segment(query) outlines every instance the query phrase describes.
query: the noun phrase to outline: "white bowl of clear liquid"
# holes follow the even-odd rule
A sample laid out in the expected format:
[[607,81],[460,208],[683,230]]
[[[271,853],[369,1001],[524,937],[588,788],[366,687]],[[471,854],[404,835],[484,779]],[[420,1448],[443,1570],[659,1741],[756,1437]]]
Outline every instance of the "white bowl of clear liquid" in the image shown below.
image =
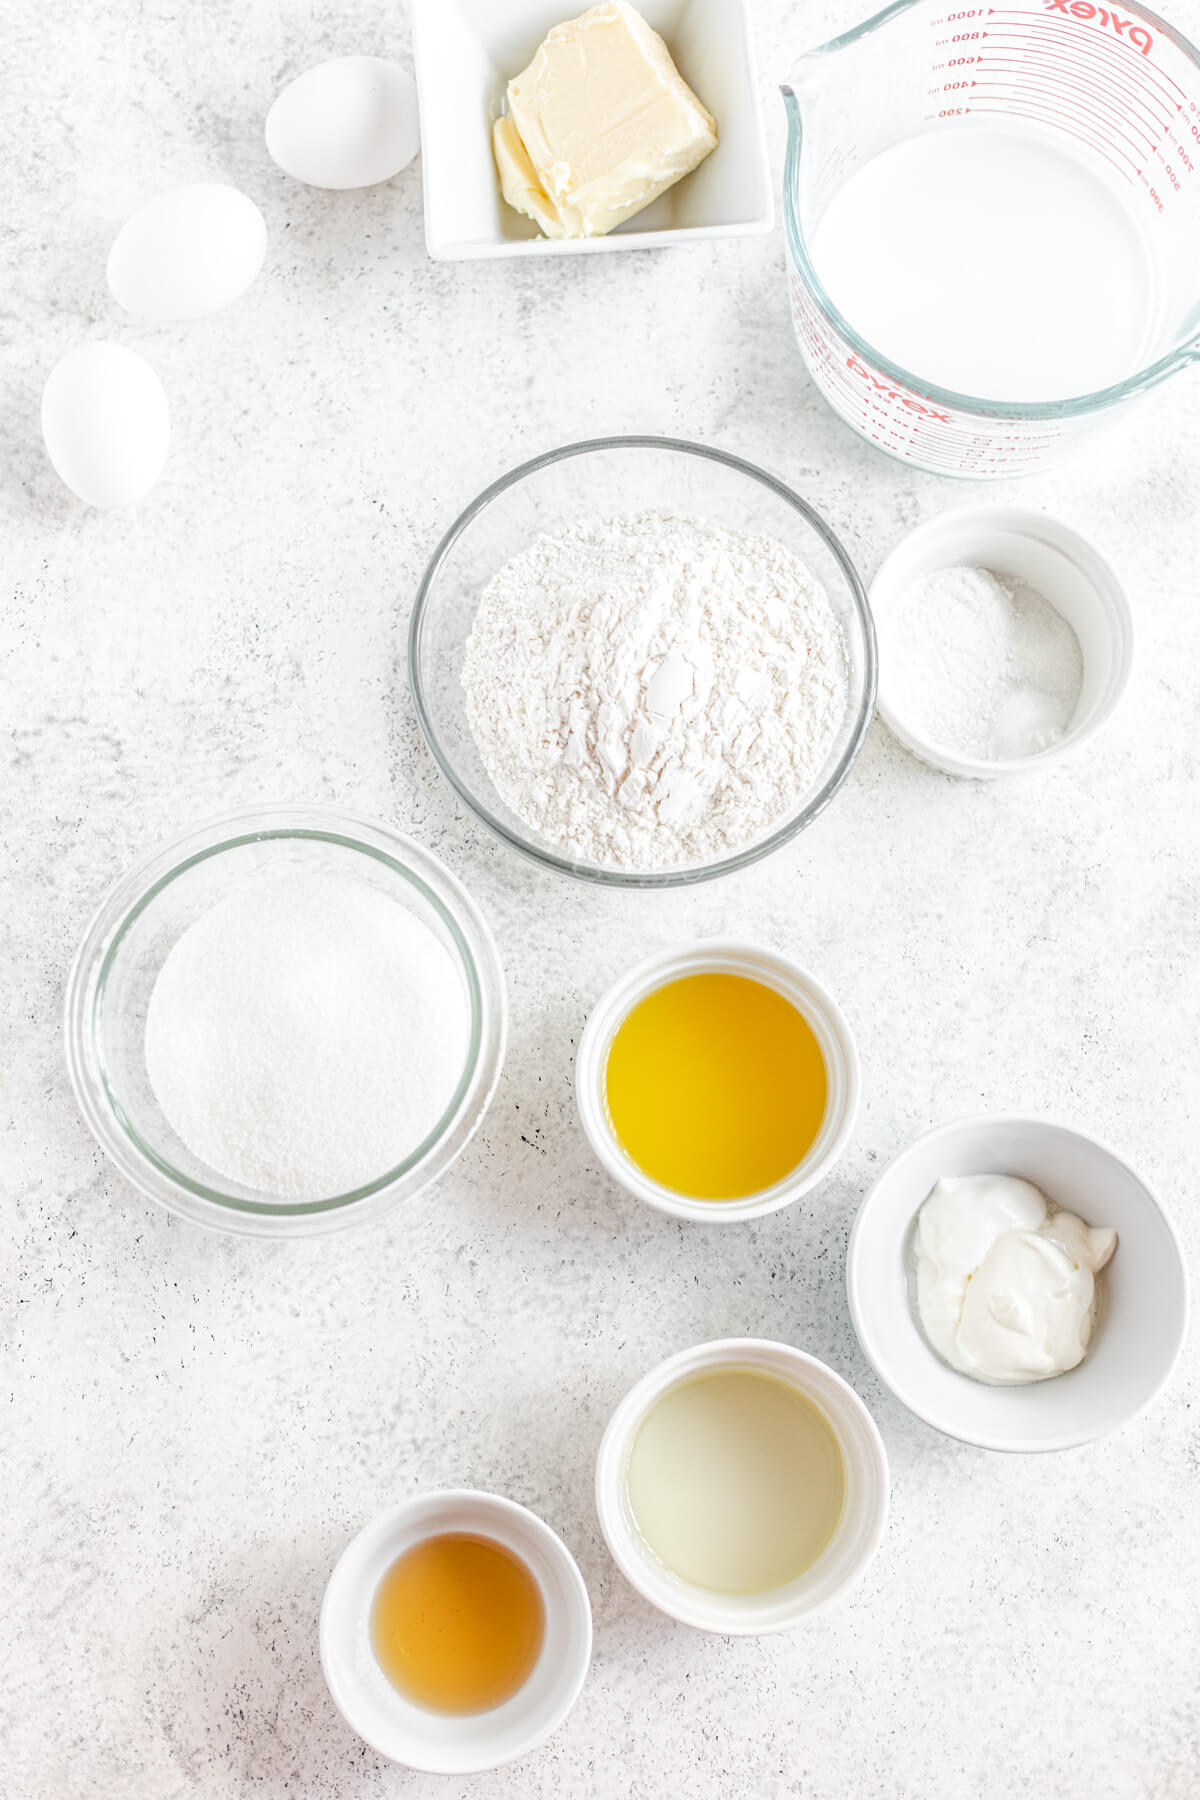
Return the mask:
[[1135,3],[1117,13],[1084,0],[1020,0],[1001,14],[981,5],[948,12],[937,0],[908,0],[801,58],[784,93],[790,125],[784,196],[794,325],[812,379],[839,415],[881,449],[933,472],[990,479],[1029,473],[1060,459],[1076,437],[1200,356],[1200,55],[1173,27]]

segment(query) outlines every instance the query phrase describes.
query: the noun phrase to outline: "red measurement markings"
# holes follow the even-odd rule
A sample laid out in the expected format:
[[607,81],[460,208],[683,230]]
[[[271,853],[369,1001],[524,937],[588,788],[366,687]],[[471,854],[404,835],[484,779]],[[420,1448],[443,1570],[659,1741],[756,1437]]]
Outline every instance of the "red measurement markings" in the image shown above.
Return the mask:
[[[1110,68],[1137,75],[1148,86],[1163,86],[1165,98],[1172,106],[1176,105],[1176,94],[1186,100],[1187,94],[1158,64],[1147,60],[1121,39],[1104,37],[1090,31],[1081,23],[1068,18],[1061,22],[1038,15],[1015,14],[1013,26],[991,27],[982,34],[988,41],[1012,40],[1024,42],[1034,39],[1057,45],[1069,44],[1073,53],[1080,57],[1091,57]],[[1167,86],[1175,92],[1166,93]]]
[[[1137,145],[1109,119],[1074,101],[1068,96],[1059,96],[1053,87],[1048,90],[1001,79],[997,82],[977,81],[977,89],[1004,88],[1012,98],[1037,107],[1039,116],[1054,122],[1056,130],[1064,119],[1081,130],[1097,133],[1106,144],[1109,134],[1121,137],[1129,147],[1135,162],[1150,147]],[[1123,154],[1118,146],[1112,143],[1111,148],[1116,155]],[[1047,91],[1053,98],[1047,100],[1042,97]]]
[[[1173,131],[1169,130],[1165,133],[1166,142],[1174,145],[1176,158],[1187,175],[1195,174],[1196,165],[1194,159],[1200,152],[1200,129],[1193,123],[1191,127],[1192,142],[1182,137],[1177,137]],[[1165,164],[1167,152],[1161,145],[1158,153]]]
[[798,277],[792,276],[793,315],[813,378],[837,413],[881,447],[901,457],[918,456],[921,461],[951,474],[970,468],[989,469],[997,473],[1016,472],[1061,434],[1038,423],[1032,432],[1026,422],[999,415],[996,420],[996,437],[978,433],[976,419],[968,420],[911,389],[888,380],[850,350],[842,338],[826,326]]
[[864,384],[869,398],[899,407],[917,416],[918,420],[928,419],[947,424],[951,422],[945,410],[929,400],[922,399],[907,389],[879,374],[854,353],[845,357],[845,369]]
[[[984,456],[970,459],[970,465],[975,472],[982,473],[986,472],[999,476],[1021,473],[1038,453],[1025,446],[1014,446],[1010,454],[997,447]],[[939,454],[922,440],[911,440],[909,449],[914,457],[931,470],[951,475],[964,473],[968,460],[953,451],[946,455]],[[887,442],[880,434],[868,430],[867,435],[881,447],[888,448]]]
[[1160,132],[1177,119],[1182,104],[1149,88],[1131,89],[1121,78],[1121,73],[1097,58],[1085,59],[1074,56],[1068,48],[1062,46],[1059,56],[1054,55],[1052,47],[1023,48],[1019,39],[1014,44],[999,46],[988,58],[988,63],[1018,71],[1028,69],[1047,74],[1060,83],[1069,83],[1074,90],[1093,94],[1130,123],[1141,125],[1140,113],[1146,115],[1155,132]]
[[1146,133],[1138,143],[1119,127],[1112,117],[1077,99],[1071,93],[1064,93],[1052,82],[1033,81],[1027,76],[1018,82],[1000,75],[994,81],[983,77],[971,83],[972,89],[979,91],[1000,89],[1045,108],[1046,112],[1061,117],[1064,113],[1052,103],[1061,97],[1062,109],[1074,108],[1073,112],[1064,116],[1079,115],[1078,122],[1103,135],[1107,132],[1125,142],[1135,163],[1153,150],[1155,140]]
[[[964,110],[972,114],[986,114],[1002,117],[1026,117],[1034,122],[1046,124],[1045,111],[1032,109],[1015,104],[1015,100],[992,104],[980,100]],[[1130,177],[1130,168],[1124,164],[1116,161],[1105,144],[1097,141],[1083,130],[1077,128],[1079,121],[1068,124],[1056,124],[1056,129],[1084,144],[1088,149],[1101,156],[1127,181]]]
[[1041,425],[1031,432],[1023,421],[1001,416],[995,420],[995,435],[982,435],[973,429],[974,424],[951,413],[922,415],[900,410],[880,396],[874,396],[841,380],[832,383],[827,395],[845,418],[858,423],[877,444],[917,450],[923,459],[951,472],[970,464],[985,464],[1001,469],[1016,468],[1058,438],[1060,431]]
[[1021,72],[1028,68],[1062,82],[1069,69],[1072,87],[1107,102],[1115,95],[1119,96],[1126,110],[1132,115],[1136,106],[1146,113],[1154,130],[1161,130],[1165,121],[1177,117],[1177,103],[1163,99],[1147,89],[1138,90],[1123,79],[1113,79],[1107,69],[1090,66],[1079,59],[1068,46],[1047,46],[1043,48],[1035,47],[1019,58],[1008,48],[980,56],[979,65]]

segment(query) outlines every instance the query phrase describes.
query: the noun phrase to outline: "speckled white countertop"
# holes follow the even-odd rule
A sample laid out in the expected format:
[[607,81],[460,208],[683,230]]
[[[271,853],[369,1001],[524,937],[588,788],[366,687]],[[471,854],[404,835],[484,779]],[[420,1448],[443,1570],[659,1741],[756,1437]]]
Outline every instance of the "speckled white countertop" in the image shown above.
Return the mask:
[[[931,773],[878,727],[839,800],[802,839],[745,875],[681,895],[611,895],[532,871],[462,815],[420,742],[405,682],[403,632],[422,564],[452,515],[487,481],[524,456],[589,433],[644,429],[697,437],[766,462],[825,512],[868,578],[906,527],[980,493],[886,462],[835,420],[810,387],[790,336],[780,236],[628,256],[432,266],[422,244],[419,164],[379,191],[331,196],[292,185],[266,159],[260,121],[280,84],[323,56],[361,50],[409,56],[407,22],[343,0],[13,2],[5,20],[3,370],[0,484],[3,962],[0,996],[4,1668],[0,1686],[0,1790],[7,1800],[354,1800],[365,1796],[870,1800],[1186,1800],[1197,1792],[1200,1458],[1195,1355],[1145,1419],[1095,1449],[1038,1460],[985,1455],[946,1441],[905,1414],[864,1365],[846,1313],[842,1256],[856,1204],[879,1167],[919,1130],[969,1108],[1044,1109],[1097,1130],[1126,1150],[1173,1206],[1194,1262],[1200,1239],[1197,1157],[1200,377],[1169,383],[1115,436],[1055,475],[992,493],[1052,509],[1098,541],[1126,575],[1139,622],[1139,666],[1126,706],[1095,749],[1036,779],[975,787]],[[438,853],[470,886],[495,927],[510,980],[513,1041],[486,1126],[442,1185],[374,1230],[276,1247],[211,1236],[152,1208],[111,1173],[79,1121],[63,1068],[59,1013],[68,960],[100,892],[131,860],[196,819],[243,803],[326,800],[390,819]],[[893,1462],[893,1519],[868,1577],[843,1610],[784,1639],[725,1642],[678,1627],[643,1604],[612,1568],[593,1514],[590,1471],[605,1418],[633,1378],[668,1352],[713,1335],[744,1332],[782,1337],[831,1361],[873,1408]],[[678,937],[737,930],[779,945],[812,966],[842,1000],[862,1044],[866,1099],[850,1153],[814,1197],[751,1228],[690,1230],[638,1207],[598,1173],[572,1116],[571,1054],[592,999],[630,961]],[[380,1507],[423,1486],[493,1487],[536,1508],[577,1553],[596,1608],[594,1669],[575,1712],[545,1748],[492,1778],[445,1782],[387,1765],[347,1731],[327,1695],[316,1658],[318,1602],[338,1550]],[[159,185],[212,174],[242,184],[263,206],[272,238],[265,275],[233,312],[190,329],[146,329],[117,313],[102,280],[107,243],[132,204]],[[174,405],[175,447],[162,486],[133,518],[97,515],[72,502],[43,459],[36,410],[45,372],[76,341],[111,334],[147,350]],[[760,0],[754,8],[764,80],[863,9],[852,0]],[[1198,0],[1175,0],[1172,19],[1197,35]],[[784,122],[767,93],[776,168]]]

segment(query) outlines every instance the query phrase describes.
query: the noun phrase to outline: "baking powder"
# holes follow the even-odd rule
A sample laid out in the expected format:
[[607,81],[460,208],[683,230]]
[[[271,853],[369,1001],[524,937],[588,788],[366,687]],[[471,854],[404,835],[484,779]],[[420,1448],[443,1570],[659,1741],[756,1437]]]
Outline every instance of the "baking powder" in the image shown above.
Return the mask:
[[882,628],[888,688],[898,715],[930,744],[975,760],[994,761],[1025,758],[1050,747],[1061,739],[1074,714],[1082,685],[1082,655],[1076,634],[1055,607],[1027,583],[977,567],[957,566],[934,571],[905,589]]

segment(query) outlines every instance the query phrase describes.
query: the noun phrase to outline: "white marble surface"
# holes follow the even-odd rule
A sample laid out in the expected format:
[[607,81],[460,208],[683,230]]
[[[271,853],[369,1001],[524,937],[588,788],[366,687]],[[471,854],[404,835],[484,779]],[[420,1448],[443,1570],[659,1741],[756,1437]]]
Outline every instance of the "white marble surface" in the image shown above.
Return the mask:
[[[420,743],[405,684],[403,630],[422,563],[458,506],[520,457],[584,434],[639,429],[696,436],[767,462],[825,511],[868,577],[905,527],[972,494],[883,460],[834,420],[810,388],[789,336],[781,236],[635,256],[431,266],[422,248],[419,165],[374,193],[327,196],[292,185],[265,158],[260,120],[284,80],[330,53],[408,53],[407,20],[337,0],[13,2],[5,15],[3,473],[0,483],[4,740],[2,1041],[4,1629],[0,1782],[6,1800],[411,1796],[588,1797],[1182,1800],[1196,1792],[1200,1447],[1194,1354],[1155,1409],[1112,1441],[1072,1456],[1010,1460],[955,1446],[906,1416],[865,1367],[847,1317],[841,1261],[854,1206],[880,1165],[921,1128],[969,1108],[1048,1109],[1111,1137],[1156,1181],[1197,1252],[1196,1109],[1200,415],[1195,376],[1168,384],[1120,434],[1059,473],[1008,491],[1091,532],[1127,575],[1141,635],[1138,673],[1124,710],[1095,749],[1038,779],[973,787],[927,772],[876,726],[848,788],[805,838],[742,877],[685,894],[619,897],[542,876],[506,854],[457,809]],[[514,1030],[503,1084],[483,1131],[441,1187],[376,1230],[277,1248],[213,1237],[155,1211],[109,1172],[78,1119],[63,1069],[59,1014],[65,972],[87,914],[128,860],[202,815],[278,797],[328,800],[392,819],[445,858],[487,909],[509,970]],[[894,1516],[870,1575],[844,1610],[783,1640],[720,1642],[659,1618],[614,1574],[592,1513],[590,1468],[603,1423],[627,1384],[667,1351],[728,1331],[781,1336],[828,1359],[873,1407],[893,1460]],[[866,1099],[851,1152],[816,1196],[750,1229],[685,1229],[626,1200],[595,1169],[572,1115],[570,1055],[592,999],[629,960],[681,936],[738,929],[810,962],[841,999],[862,1041]],[[479,1483],[531,1504],[578,1555],[595,1601],[595,1665],[577,1710],[547,1747],[493,1778],[449,1783],[387,1766],[342,1726],[317,1667],[316,1618],[326,1574],[347,1537],[392,1498],[438,1483]],[[102,282],[107,242],[134,201],[166,182],[211,174],[243,185],[264,207],[272,239],[263,279],[229,315],[188,329],[145,329],[118,314]],[[147,350],[173,397],[176,446],[162,487],[132,519],[75,505],[43,460],[35,417],[43,375],[69,345],[108,333]],[[755,5],[765,87],[799,48],[855,18],[854,0]],[[1200,32],[1198,0],[1175,0],[1173,20]],[[783,120],[767,99],[776,168]]]

